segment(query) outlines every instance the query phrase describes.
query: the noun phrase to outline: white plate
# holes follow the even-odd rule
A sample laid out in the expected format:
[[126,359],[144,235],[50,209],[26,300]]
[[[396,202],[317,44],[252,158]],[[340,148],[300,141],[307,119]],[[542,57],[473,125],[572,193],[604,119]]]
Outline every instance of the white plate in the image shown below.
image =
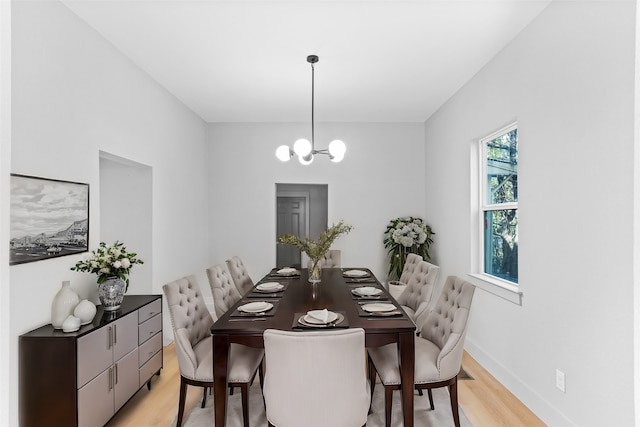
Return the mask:
[[380,289],[375,287],[367,286],[365,287],[360,287],[353,290],[354,293],[361,296],[376,296],[381,295],[383,291]]
[[364,311],[372,313],[381,312],[387,312],[396,310],[396,309],[395,305],[388,303],[372,303],[368,304],[365,304],[360,307],[364,310]]
[[277,282],[263,282],[265,283],[261,283],[256,286],[256,289],[262,291],[276,291],[280,290],[284,288],[284,286]]
[[369,276],[369,273],[367,271],[359,270],[346,270],[348,271],[344,271],[344,275],[350,277],[364,277]]
[[248,303],[238,307],[239,311],[250,313],[258,313],[266,311],[272,308],[273,304],[263,301],[254,302]]
[[323,323],[311,323],[304,319],[309,315],[302,316],[298,319],[298,323],[302,325],[310,327],[323,328],[332,327],[335,325],[339,324],[344,320],[344,316],[340,313],[337,313],[337,318],[334,322],[325,324]]
[[316,324],[324,324],[333,323],[338,317],[337,313],[331,311],[327,311],[327,321],[325,322],[321,319],[323,310],[313,310],[306,313],[308,314],[304,316],[304,320],[309,323]]
[[297,274],[297,270],[294,268],[286,267],[288,268],[284,268],[277,270],[277,274],[284,275],[293,275]]

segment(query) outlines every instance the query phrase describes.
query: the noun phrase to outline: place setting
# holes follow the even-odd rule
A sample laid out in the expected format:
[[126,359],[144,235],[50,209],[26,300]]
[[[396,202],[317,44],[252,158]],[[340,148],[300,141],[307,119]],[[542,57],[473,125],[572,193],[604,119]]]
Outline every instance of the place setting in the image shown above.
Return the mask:
[[335,312],[325,309],[311,310],[305,313],[296,313],[294,317],[294,322],[292,327],[295,329],[305,329],[309,328],[316,329],[343,328],[348,328],[349,326],[345,316],[343,312]]
[[300,276],[300,272],[298,269],[291,267],[283,267],[285,268],[275,269],[275,268],[269,273],[269,277],[280,278],[296,278]]
[[377,282],[377,281],[370,271],[363,269],[343,269],[343,275],[346,283],[359,283],[366,282],[373,283]]
[[351,289],[351,294],[354,299],[365,300],[376,300],[387,299],[384,294],[384,290],[380,288],[372,286],[362,286]]
[[234,312],[229,317],[265,317],[274,316],[278,305],[279,301],[274,301],[270,302],[264,301],[252,301],[238,306]]
[[404,313],[403,310],[396,306],[395,304],[387,302],[359,302],[358,305],[358,312],[360,317],[382,318],[398,316],[398,317],[403,316]]
[[253,289],[247,296],[249,298],[278,298],[282,297],[283,293],[286,289],[289,283],[271,282],[262,282],[255,285]]

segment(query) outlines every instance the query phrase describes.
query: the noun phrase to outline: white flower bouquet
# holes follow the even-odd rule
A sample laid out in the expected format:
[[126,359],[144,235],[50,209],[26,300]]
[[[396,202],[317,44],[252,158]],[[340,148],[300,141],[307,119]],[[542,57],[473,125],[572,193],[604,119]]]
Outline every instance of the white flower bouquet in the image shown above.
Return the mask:
[[389,278],[399,278],[402,273],[407,253],[415,253],[421,256],[426,260],[430,260],[429,249],[430,244],[433,243],[432,237],[435,233],[432,230],[421,218],[413,217],[399,218],[391,220],[387,227],[385,232],[384,247],[388,250],[388,254],[390,258]]
[[136,253],[127,251],[123,243],[116,241],[113,245],[108,246],[103,242],[100,243],[98,249],[94,250],[89,257],[82,261],[78,261],[75,266],[70,269],[74,271],[92,273],[98,275],[97,283],[101,285],[107,278],[114,277],[118,277],[126,283],[126,289],[128,289],[129,281],[128,277],[130,270],[134,264],[143,264],[142,260],[138,259]]

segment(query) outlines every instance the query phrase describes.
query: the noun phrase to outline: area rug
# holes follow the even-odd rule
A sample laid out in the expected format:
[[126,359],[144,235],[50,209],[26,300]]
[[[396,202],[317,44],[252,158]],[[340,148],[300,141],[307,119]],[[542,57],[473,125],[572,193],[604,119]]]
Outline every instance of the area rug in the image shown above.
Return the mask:
[[475,379],[462,368],[461,369],[458,375],[458,380],[473,380]]
[[[454,426],[448,391],[444,388],[433,389],[435,410],[430,410],[427,392],[422,396],[414,395],[415,427]],[[259,384],[255,383],[250,389],[249,403],[250,427],[266,427],[267,423],[262,396]],[[213,395],[207,397],[207,406],[203,409],[199,405],[191,411],[183,425],[187,427],[211,427],[213,423]],[[384,427],[384,398],[383,387],[378,384],[375,389],[372,408],[373,412],[368,416],[367,427]],[[241,397],[238,389],[233,395],[228,397],[227,422],[227,427],[242,427]],[[397,390],[394,394],[392,410],[392,427],[403,427],[401,408],[400,394]],[[460,407],[459,411],[461,427],[473,427]],[[173,427],[177,423],[174,418]],[[190,388],[191,393],[196,392]]]

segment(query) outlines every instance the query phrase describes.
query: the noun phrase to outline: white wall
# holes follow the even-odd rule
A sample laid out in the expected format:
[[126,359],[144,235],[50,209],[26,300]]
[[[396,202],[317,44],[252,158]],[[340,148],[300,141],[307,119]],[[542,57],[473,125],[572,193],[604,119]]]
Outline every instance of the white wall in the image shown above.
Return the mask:
[[[11,172],[90,183],[90,246],[95,249],[100,239],[99,150],[149,166],[153,169],[153,218],[147,219],[153,223],[152,259],[144,260],[152,266],[154,283],[147,289],[160,294],[162,284],[179,277],[202,270],[202,278],[207,261],[208,217],[207,208],[207,143],[205,123],[129,61],[59,2],[13,2],[12,7],[12,121]],[[18,371],[18,335],[31,329],[50,322],[50,304],[63,279],[71,280],[73,287],[83,293],[94,287],[96,277],[68,270],[82,256],[78,255],[12,266],[9,285],[10,310],[9,425],[17,425]],[[5,207],[10,200],[4,191],[0,205]],[[3,66],[7,58],[3,49]],[[6,147],[3,134],[3,156]],[[165,328],[170,328],[165,315]]]
[[[471,211],[473,177],[470,172],[472,143],[516,118],[519,122],[519,222],[519,281],[524,295],[521,307],[481,290],[476,290],[467,342],[470,353],[548,424],[554,426],[634,426],[633,285],[633,232],[635,2],[553,2],[538,18],[426,122],[426,215],[438,233],[435,253],[444,275],[470,273]],[[566,394],[555,388],[555,369],[566,372]]]
[[[153,215],[152,208],[152,168],[146,165],[125,160],[108,154],[101,151],[99,160],[100,200],[100,239],[110,245],[117,240],[124,243],[128,251],[137,253],[137,259],[146,260],[152,259],[152,238],[153,232],[151,219]],[[128,294],[153,294],[152,263],[147,262],[143,264],[137,264],[130,270]]]
[[[11,147],[11,2],[0,1],[0,242],[6,242],[9,238],[9,205],[7,201],[10,195],[9,182]],[[10,396],[14,390],[6,379],[10,378],[10,358],[12,345],[15,341],[10,334],[10,303],[11,289],[9,279],[9,246],[0,244],[0,297],[0,378],[4,379],[0,384],[0,426],[11,426]]]
[[233,255],[242,257],[251,277],[257,280],[275,265],[276,183],[328,184],[328,224],[343,220],[354,227],[351,233],[338,239],[333,247],[342,250],[342,266],[370,266],[378,277],[385,278],[387,269],[383,240],[384,228],[392,218],[407,215],[421,215],[424,208],[424,126],[419,124],[316,123],[316,148],[325,148],[332,139],[339,138],[346,142],[347,154],[341,163],[333,163],[325,156],[318,156],[310,166],[303,166],[295,158],[284,164],[275,157],[275,149],[281,144],[291,144],[300,137],[309,137],[311,124],[214,124],[210,125],[211,150],[210,155],[210,264],[220,264]]

